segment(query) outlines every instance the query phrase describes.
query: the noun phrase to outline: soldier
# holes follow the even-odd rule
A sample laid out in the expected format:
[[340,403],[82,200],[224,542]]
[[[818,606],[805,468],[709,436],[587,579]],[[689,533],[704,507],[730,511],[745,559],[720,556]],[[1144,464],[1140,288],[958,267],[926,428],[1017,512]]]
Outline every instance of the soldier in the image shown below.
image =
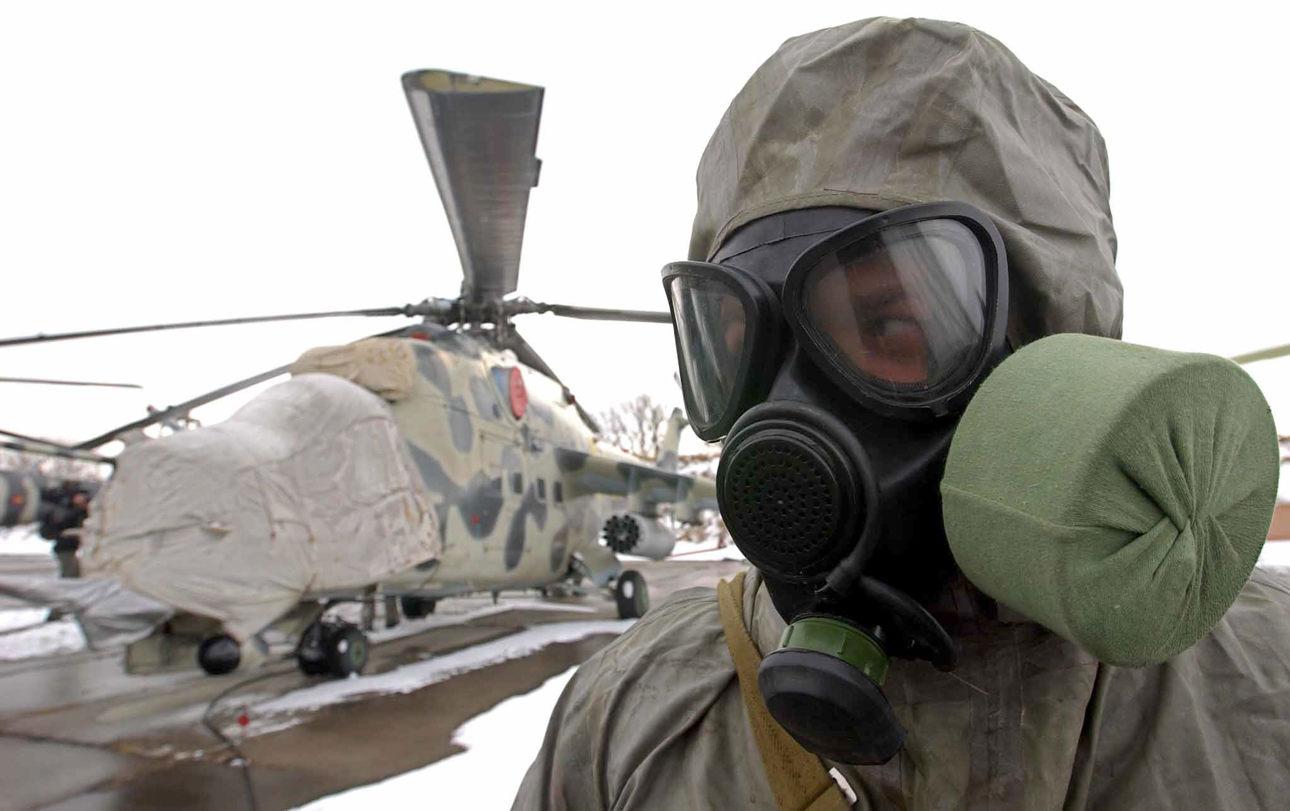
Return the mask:
[[[701,160],[690,260],[665,268],[690,419],[703,438],[727,437],[718,484],[724,520],[755,568],[730,584],[678,593],[582,666],[555,707],[544,742],[519,791],[515,809],[844,808],[1271,807],[1290,789],[1283,755],[1290,750],[1290,582],[1245,568],[1199,622],[1176,597],[1211,598],[1203,572],[1183,587],[1121,588],[1120,572],[1135,561],[1112,555],[1083,593],[1056,595],[1040,587],[1033,612],[1022,616],[982,593],[956,565],[968,523],[938,488],[956,467],[949,444],[970,401],[975,423],[1008,422],[1007,400],[980,388],[988,372],[1030,368],[1026,359],[1066,352],[1072,375],[1082,366],[1064,347],[1118,358],[1118,341],[1039,339],[1062,332],[1119,338],[1122,308],[1104,142],[1089,116],[995,40],[966,26],[933,21],[873,19],[791,38],[755,73],[728,109]],[[983,524],[986,533],[1033,532],[1034,546],[1062,555],[1061,541],[1113,531],[1141,542],[1123,548],[1185,548],[1193,570],[1236,545],[1258,550],[1275,486],[1275,446],[1241,427],[1254,459],[1213,478],[1214,511],[1258,501],[1244,527],[1197,538],[1225,520],[1203,504],[1148,531],[1115,514],[1066,528],[1033,519],[1019,508]],[[1105,627],[1110,643],[1040,618],[1046,598],[1076,609],[1108,597],[1098,582],[1117,586],[1107,611],[1154,601]],[[1155,612],[1174,625],[1199,629],[1154,658],[1117,654]],[[1041,563],[996,554],[992,565],[1022,589],[1046,571]],[[1101,492],[1043,491],[1105,513],[1116,505]],[[1039,397],[1063,380],[1024,376],[1010,397]],[[1006,435],[981,469],[1025,456]],[[1270,418],[1256,393],[1248,422],[1270,433]],[[1215,450],[1231,444],[1211,426]]]
[[40,530],[41,536],[53,542],[52,550],[59,563],[60,578],[76,578],[80,576],[78,553],[80,546],[80,530],[87,515],[89,496],[79,484],[65,483],[44,493],[42,497],[41,525]]

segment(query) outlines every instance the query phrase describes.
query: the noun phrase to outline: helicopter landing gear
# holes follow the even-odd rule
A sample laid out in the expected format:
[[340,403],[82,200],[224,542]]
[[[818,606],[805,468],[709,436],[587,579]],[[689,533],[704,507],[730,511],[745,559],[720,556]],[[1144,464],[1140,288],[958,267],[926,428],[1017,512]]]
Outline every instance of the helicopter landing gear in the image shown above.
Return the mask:
[[307,675],[331,675],[343,678],[362,671],[369,659],[370,642],[360,628],[350,623],[331,618],[324,618],[312,623],[302,636],[296,652],[296,658],[299,669]]
[[229,635],[222,634],[215,636],[209,637],[202,642],[198,648],[197,659],[199,665],[208,675],[222,675],[231,672],[237,668],[241,660],[241,645]]
[[409,619],[416,619],[425,617],[435,612],[436,604],[436,599],[411,596],[404,596],[399,598],[399,603],[403,616]]
[[639,618],[649,609],[649,598],[648,589],[644,577],[636,570],[625,570],[619,577],[614,588],[615,597],[619,618]]

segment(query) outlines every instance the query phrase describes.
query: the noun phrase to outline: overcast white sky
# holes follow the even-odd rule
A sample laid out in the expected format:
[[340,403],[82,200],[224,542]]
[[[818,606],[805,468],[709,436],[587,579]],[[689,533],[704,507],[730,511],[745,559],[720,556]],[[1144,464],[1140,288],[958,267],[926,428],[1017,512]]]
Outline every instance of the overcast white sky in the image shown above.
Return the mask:
[[[391,305],[457,294],[459,261],[398,81],[402,72],[421,67],[447,68],[546,86],[538,152],[544,172],[531,200],[519,291],[539,300],[612,307],[665,308],[657,270],[687,250],[697,160],[723,109],[752,71],[788,36],[874,14],[952,18],[989,31],[1079,103],[1099,124],[1108,142],[1126,307],[1125,339],[1167,348],[1228,354],[1290,342],[1286,313],[1290,282],[1277,235],[1285,232],[1285,10],[1269,15],[1270,4],[1226,2],[1206,12],[1141,12],[1132,3],[685,3],[550,5],[535,3],[8,3],[0,12],[0,336],[177,320]],[[143,413],[290,360],[310,346],[347,341],[401,322],[367,319],[176,332],[0,349],[0,375],[115,380],[144,384],[144,393],[0,385],[0,428],[78,440]],[[642,391],[679,401],[670,329],[655,325],[609,325],[530,315],[519,328],[594,411]],[[1272,403],[1283,432],[1290,429],[1290,361],[1276,361],[1250,367]],[[210,421],[228,414],[231,402],[200,414]]]

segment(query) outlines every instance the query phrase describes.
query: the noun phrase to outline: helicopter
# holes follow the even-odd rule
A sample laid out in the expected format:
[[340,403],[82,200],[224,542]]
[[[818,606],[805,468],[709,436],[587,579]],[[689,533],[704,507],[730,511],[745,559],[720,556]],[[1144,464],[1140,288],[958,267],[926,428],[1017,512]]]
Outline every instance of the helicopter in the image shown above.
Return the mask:
[[[442,70],[417,70],[402,76],[403,88],[458,248],[463,274],[460,296],[394,307],[263,316],[92,330],[0,340],[2,346],[197,327],[361,315],[419,317],[414,324],[347,344],[309,349],[294,361],[232,383],[72,445],[5,432],[28,450],[106,462],[115,472],[94,494],[82,523],[80,557],[86,574],[113,579],[137,599],[128,613],[140,620],[126,648],[126,672],[143,673],[193,666],[220,675],[268,657],[270,639],[287,638],[302,672],[343,676],[363,670],[369,643],[361,628],[338,619],[330,609],[343,602],[397,601],[405,617],[425,616],[445,596],[516,589],[561,593],[611,592],[621,617],[639,617],[648,607],[648,588],[640,572],[623,569],[620,553],[663,559],[676,540],[660,515],[691,523],[717,508],[714,482],[677,472],[677,443],[686,419],[674,411],[655,465],[599,441],[599,425],[511,323],[515,316],[540,312],[581,319],[670,323],[669,313],[546,304],[515,296],[529,193],[540,177],[536,146],[543,94],[542,87]],[[291,378],[260,393],[225,422],[141,440],[141,430],[160,423],[181,426],[194,408],[284,375]],[[40,486],[8,479],[4,496],[24,502],[5,519],[31,516]],[[127,445],[114,459],[97,452],[115,439]],[[8,590],[31,599],[31,587]]]

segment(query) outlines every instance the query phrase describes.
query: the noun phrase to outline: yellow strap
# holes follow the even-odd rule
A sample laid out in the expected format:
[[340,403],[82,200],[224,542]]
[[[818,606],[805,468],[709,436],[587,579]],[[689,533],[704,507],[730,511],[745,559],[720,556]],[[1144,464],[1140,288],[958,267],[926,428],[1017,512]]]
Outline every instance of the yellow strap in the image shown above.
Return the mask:
[[730,582],[722,581],[717,585],[718,602],[727,644],[734,662],[750,725],[776,802],[781,811],[832,811],[852,808],[818,757],[805,750],[770,715],[757,686],[757,673],[762,658],[743,621],[742,602],[745,573],[741,572]]

